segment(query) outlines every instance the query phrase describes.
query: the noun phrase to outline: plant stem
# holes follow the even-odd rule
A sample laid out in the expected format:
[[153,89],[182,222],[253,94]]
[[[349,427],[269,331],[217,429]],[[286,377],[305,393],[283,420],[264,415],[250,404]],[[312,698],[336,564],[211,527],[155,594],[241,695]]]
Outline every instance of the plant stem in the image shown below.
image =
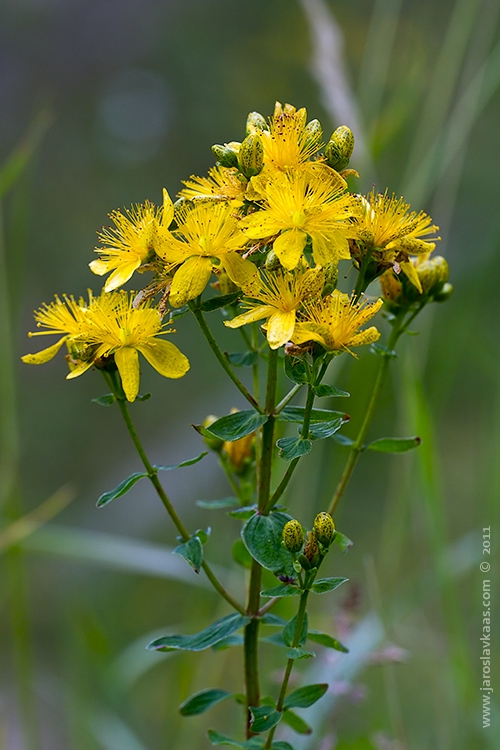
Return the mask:
[[[117,381],[116,373],[103,371],[103,375],[110,386],[115,396],[126,426],[136,449],[148,474],[149,478],[175,526],[184,541],[189,541],[190,534],[182,522],[166,493],[157,475],[157,471],[149,461],[133,423],[127,403],[121,391],[121,387]],[[214,588],[232,607],[242,614],[245,614],[245,609],[226,591],[213,572],[207,562],[203,560],[202,567],[207,577]]]
[[388,351],[381,354],[382,358],[373,388],[372,394],[362,423],[355,441],[352,446],[344,469],[332,498],[328,512],[333,515],[348,484],[360,455],[364,449],[364,442],[373,417],[378,398],[385,379],[392,353],[400,337],[423,307],[421,303],[404,322],[405,311],[394,318],[392,331],[387,342]]
[[296,384],[288,393],[279,403],[276,407],[275,412],[274,412],[277,416],[282,410],[293,398],[301,389],[303,386],[303,384]]
[[[249,708],[259,706],[260,700],[260,694],[258,670],[258,643],[260,596],[262,569],[261,565],[254,559],[251,570],[247,614],[253,620],[245,627],[244,638],[244,660],[247,713],[246,733],[248,737],[252,736],[250,723],[251,717]],[[258,486],[258,507],[261,514],[269,501],[274,441],[274,413],[276,397],[278,350],[270,350],[268,362],[268,370],[265,407],[265,412],[268,416],[268,421],[263,425],[262,436],[261,455]]]
[[233,372],[227,359],[219,347],[209,328],[202,311],[192,303],[188,303],[208,343],[215,355],[221,365],[235,385],[252,407],[262,414],[264,412],[256,400],[251,394],[246,387]]

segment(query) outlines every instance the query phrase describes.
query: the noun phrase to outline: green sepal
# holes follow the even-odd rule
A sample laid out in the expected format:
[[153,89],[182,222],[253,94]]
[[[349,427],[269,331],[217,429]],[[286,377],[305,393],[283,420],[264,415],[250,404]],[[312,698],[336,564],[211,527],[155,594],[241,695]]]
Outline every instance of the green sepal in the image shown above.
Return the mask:
[[179,709],[181,715],[186,716],[198,715],[204,712],[213,706],[229,698],[232,694],[226,690],[216,689],[205,689],[195,694],[182,703]]
[[123,481],[115,488],[102,494],[96,504],[98,508],[103,507],[115,499],[120,497],[128,492],[140,479],[148,477],[148,474],[144,472],[135,472]]
[[314,392],[317,397],[350,397],[349,393],[332,385],[321,384],[313,388]]
[[195,464],[202,460],[207,454],[208,456],[208,451],[204,451],[198,456],[194,458],[183,461],[175,465],[163,466],[165,465],[155,465],[153,468],[158,471],[170,471],[179,468],[187,467]]
[[312,728],[304,719],[294,712],[290,710],[285,710],[283,713],[283,722],[290,726],[296,733],[301,734],[308,735],[312,733]]
[[258,360],[258,353],[255,351],[248,351],[242,352],[229,353],[225,355],[231,365],[235,366],[244,367],[249,367],[254,365]]
[[348,653],[349,649],[346,647],[339,641],[332,636],[326,633],[320,631],[310,630],[308,634],[308,640],[312,641],[321,645],[328,648],[331,648],[344,653]]
[[116,400],[116,396],[112,393],[108,393],[110,394],[105,394],[99,397],[92,399],[92,402],[97,404],[101,406],[111,406]]
[[256,733],[260,733],[265,732],[277,725],[282,720],[282,713],[271,706],[264,705],[259,707],[248,707],[252,716],[250,723],[251,730]]
[[388,453],[402,453],[417,448],[421,443],[421,438],[417,436],[413,437],[407,438],[381,438],[373,441],[366,445],[366,449],[379,452]]
[[193,425],[198,432],[204,436],[212,437],[216,437],[222,440],[231,442],[242,438],[257,430],[261,426],[268,421],[268,415],[258,413],[252,410],[245,410],[230,414],[219,419],[212,423],[209,428],[202,427]]
[[276,445],[279,450],[279,457],[289,461],[307,454],[312,450],[312,441],[308,439],[304,439],[299,437],[284,437],[276,441]]
[[300,647],[293,647],[288,650],[286,655],[288,659],[298,660],[302,659],[315,658],[316,656],[315,652],[304,649]]
[[227,515],[228,515],[234,518],[245,519],[245,520],[251,517],[256,513],[258,508],[256,504],[248,506],[240,507],[234,510],[228,512]]
[[[286,624],[282,632],[283,641],[287,646],[292,647],[295,635],[295,631],[297,615],[294,615]],[[308,629],[308,617],[306,612],[303,622],[299,640],[296,646],[303,646],[307,639]]]
[[353,543],[347,536],[338,531],[336,531],[333,541],[336,544],[341,548],[342,552],[345,552],[352,547]]
[[203,312],[210,312],[230,305],[236,302],[241,296],[241,291],[237,291],[232,293],[220,296],[215,296],[206,300],[202,302],[199,309]]
[[166,636],[156,639],[147,646],[147,650],[172,651],[180,650],[195,651],[201,651],[211,647],[228,636],[243,628],[250,622],[250,618],[237,613],[233,613],[218,620],[203,630],[193,635],[174,635]]
[[334,590],[344,583],[349,579],[341,577],[330,577],[328,578],[317,579],[312,585],[311,589],[314,593],[321,594],[329,592]]
[[236,506],[238,505],[238,499],[235,497],[228,497],[215,500],[200,500],[196,501],[196,506],[206,509],[221,509]]
[[280,585],[261,591],[260,595],[265,598],[282,598],[286,597],[299,596],[303,593],[302,590],[291,584],[280,584]]
[[324,683],[320,684],[313,684],[304,686],[291,693],[285,700],[283,706],[285,710],[293,708],[305,708],[309,707],[318,701],[325,694],[328,689],[328,684]]
[[284,525],[292,518],[287,514],[280,512],[271,512],[267,517],[257,513],[247,520],[241,531],[241,536],[250,555],[265,568],[278,575],[287,575],[294,578],[292,555],[282,546],[282,532]]
[[297,384],[309,384],[311,377],[310,369],[306,360],[291,356],[285,356],[284,361],[284,367],[285,375],[293,382]]
[[176,547],[173,551],[174,554],[178,554],[186,560],[196,573],[199,573],[203,560],[203,546],[199,536],[193,535],[188,541]]
[[233,558],[238,564],[247,569],[251,569],[253,560],[242,539],[236,539],[232,546],[232,554]]
[[149,393],[141,394],[143,395],[139,394],[137,395],[135,400],[138,401],[143,402],[149,400],[151,397],[152,399],[152,394],[148,392]]

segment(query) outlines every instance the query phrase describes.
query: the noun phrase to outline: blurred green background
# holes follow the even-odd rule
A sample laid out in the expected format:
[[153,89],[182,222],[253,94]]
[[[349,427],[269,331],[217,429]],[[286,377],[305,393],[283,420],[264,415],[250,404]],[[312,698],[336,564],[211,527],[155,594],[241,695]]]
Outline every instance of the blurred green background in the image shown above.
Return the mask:
[[[425,311],[414,327],[421,335],[404,339],[370,434],[422,435],[422,448],[408,456],[363,456],[336,518],[337,526],[356,542],[351,552],[328,563],[333,573],[350,577],[350,589],[323,599],[312,615],[313,626],[333,630],[352,647],[349,656],[322,653],[301,668],[305,680],[328,680],[334,688],[312,711],[316,734],[293,741],[298,750],[477,750],[498,748],[499,713],[493,706],[490,729],[482,729],[480,670],[482,528],[491,527],[493,550],[498,550],[500,415],[498,311],[500,216],[498,209],[500,45],[498,0],[403,1],[399,0],[252,0],[5,0],[0,9],[0,144],[2,201],[0,327],[2,341],[0,490],[2,497],[0,748],[11,750],[200,750],[209,747],[205,727],[238,732],[242,713],[230,703],[200,718],[181,719],[176,707],[193,692],[208,686],[242,690],[239,650],[164,658],[143,649],[152,637],[170,632],[194,632],[228,610],[171,550],[176,538],[159,502],[144,483],[102,511],[95,508],[95,498],[140,466],[116,412],[89,402],[105,391],[97,372],[68,383],[61,355],[41,368],[23,366],[18,358],[41,342],[27,339],[32,310],[56,292],[80,294],[101,284],[87,266],[108,211],[147,199],[159,203],[164,185],[174,195],[189,174],[203,174],[213,163],[210,144],[242,139],[247,112],[271,113],[276,99],[307,107],[310,118],[319,117],[327,135],[340,124],[351,125],[358,141],[352,165],[360,171],[359,192],[389,188],[429,213],[441,228],[440,254],[448,256],[455,292],[448,304]],[[191,359],[192,371],[180,382],[166,381],[145,365],[141,391],[153,390],[153,399],[132,409],[152,460],[169,465],[198,454],[204,446],[190,425],[243,403],[214,360],[193,321],[182,318],[175,341]],[[212,455],[195,466],[166,475],[166,487],[189,527],[214,526],[207,553],[233,591],[241,592],[243,575],[231,561],[230,547],[240,525],[221,511],[200,511],[194,501],[222,497],[230,491]],[[306,526],[327,504],[345,459],[343,449],[326,440],[303,461],[285,501]],[[351,391],[349,435],[356,432],[377,363],[367,351],[358,360],[340,357],[334,383]],[[282,661],[271,646],[264,647],[265,692],[276,692]],[[210,319],[224,347],[239,347],[223,327],[218,311]],[[498,590],[498,573],[491,572],[492,588]]]

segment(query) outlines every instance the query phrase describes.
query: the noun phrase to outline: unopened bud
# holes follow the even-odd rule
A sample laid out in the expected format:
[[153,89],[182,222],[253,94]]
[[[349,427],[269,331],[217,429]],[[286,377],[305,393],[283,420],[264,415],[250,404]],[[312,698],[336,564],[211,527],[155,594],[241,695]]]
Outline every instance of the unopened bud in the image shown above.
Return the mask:
[[389,269],[380,276],[380,283],[383,295],[386,301],[394,303],[401,297],[402,291],[402,285],[401,283],[394,273],[392,269]]
[[[223,447],[224,441],[214,436],[213,437],[204,435],[203,439],[208,448],[219,453]],[[217,421],[218,417],[212,415],[208,415],[203,422],[202,425],[204,428],[209,429],[211,424]]]
[[324,286],[322,292],[322,297],[326,296],[330,294],[336,289],[338,281],[338,263],[330,263],[325,265],[324,270],[324,275],[325,281]]
[[243,473],[248,465],[253,455],[253,450],[255,439],[255,434],[254,432],[237,440],[223,443],[223,451],[229,460],[233,471],[237,474]]
[[238,167],[238,156],[236,151],[224,145],[216,144],[211,147],[212,151],[216,157],[220,165],[224,167]]
[[300,551],[304,543],[304,535],[301,524],[296,520],[294,519],[287,522],[283,527],[282,534],[283,543],[286,549],[292,553],[296,553]]
[[261,136],[257,133],[250,133],[244,140],[241,145],[238,156],[238,160],[239,168],[247,178],[257,175],[262,170],[264,151]]
[[309,563],[311,567],[315,567],[319,561],[320,557],[320,551],[318,541],[316,535],[312,532],[308,532],[307,537],[306,544],[302,553]]
[[429,260],[424,261],[417,266],[417,273],[421,283],[424,294],[439,292],[444,284],[449,279],[449,269],[447,261],[441,256],[437,256]]
[[351,130],[346,126],[339,126],[333,133],[325,149],[325,155],[328,165],[338,171],[343,170],[348,164],[354,148],[354,136]]
[[222,272],[218,275],[218,279],[219,289],[222,296],[227,295],[232,293],[238,291],[239,287],[232,281],[226,272]]
[[434,295],[434,301],[439,302],[444,302],[449,299],[453,292],[453,285],[449,283],[445,283],[440,291]]
[[321,142],[323,136],[323,132],[320,121],[317,119],[312,119],[306,126],[304,130],[306,137],[306,144],[309,145],[319,146]]
[[267,255],[265,262],[265,268],[268,270],[274,270],[278,269],[281,265],[280,261],[278,257],[272,248]]
[[329,546],[333,540],[335,533],[335,525],[331,515],[326,512],[321,512],[316,517],[314,521],[313,528],[314,533],[318,541],[325,546]]
[[265,130],[268,130],[268,126],[266,121],[264,117],[258,112],[249,112],[246,123],[246,135],[254,133]]

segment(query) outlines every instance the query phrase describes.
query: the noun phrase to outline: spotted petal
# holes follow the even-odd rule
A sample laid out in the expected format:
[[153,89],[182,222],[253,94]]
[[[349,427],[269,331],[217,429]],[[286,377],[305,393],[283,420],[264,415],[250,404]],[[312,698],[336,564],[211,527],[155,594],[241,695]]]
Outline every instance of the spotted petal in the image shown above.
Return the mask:
[[185,375],[190,368],[190,364],[188,359],[175,345],[168,341],[161,339],[157,339],[153,342],[139,345],[137,348],[151,365],[162,375],[169,378],[176,379]]
[[268,317],[274,313],[276,308],[268,305],[256,305],[256,306],[240,315],[229,321],[224,321],[224,325],[232,329],[240,327],[244,325],[258,321]]
[[171,288],[170,297],[170,302],[173,307],[180,307],[189,301],[195,298],[203,292],[210,278],[212,271],[212,263],[209,257],[198,256],[190,256],[177,271],[174,276]]
[[127,282],[132,276],[135,271],[141,264],[141,259],[137,256],[130,262],[121,263],[109,277],[106,282],[104,288],[104,292],[110,292],[115,290]]
[[291,338],[294,332],[296,316],[295,310],[287,312],[276,312],[270,316],[267,326],[267,338],[271,349],[273,350],[285,345]]
[[286,270],[293,270],[298,264],[301,258],[307,239],[307,234],[303,231],[299,229],[292,229],[284,232],[275,240],[273,248],[281,263]]
[[63,343],[67,340],[68,336],[64,336],[54,344],[46,348],[39,352],[32,354],[28,354],[21,357],[23,362],[29,364],[43,364],[51,360],[59,351]]
[[140,378],[140,370],[137,349],[125,346],[118,349],[114,355],[115,362],[119,372],[124,392],[128,401],[133,402],[138,394]]

